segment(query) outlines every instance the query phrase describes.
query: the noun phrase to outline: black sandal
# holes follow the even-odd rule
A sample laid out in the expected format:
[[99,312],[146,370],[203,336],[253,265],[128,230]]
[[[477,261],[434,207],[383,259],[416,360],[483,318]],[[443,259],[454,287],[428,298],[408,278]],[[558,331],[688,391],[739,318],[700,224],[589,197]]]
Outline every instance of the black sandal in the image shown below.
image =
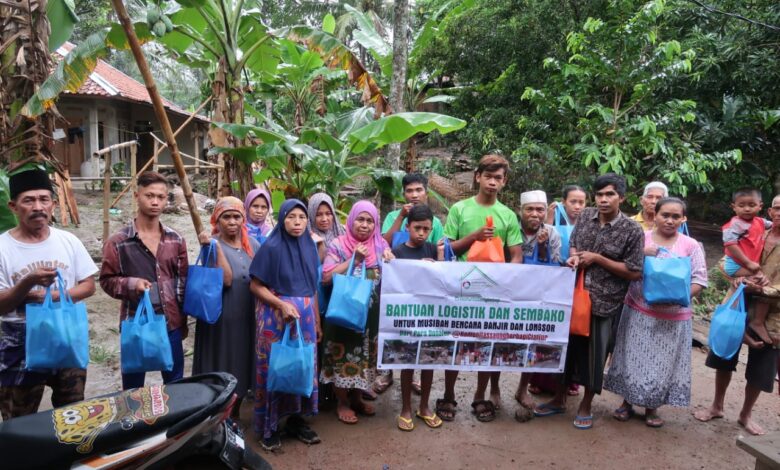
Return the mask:
[[454,421],[456,414],[458,405],[456,401],[444,398],[436,399],[435,406],[435,412],[442,420],[450,422]]
[[266,451],[273,452],[281,448],[281,440],[280,436],[278,432],[274,432],[269,438],[262,439],[260,442],[261,447]]
[[493,421],[496,417],[496,412],[494,403],[488,400],[479,400],[472,402],[472,412],[476,417],[477,420],[481,422],[488,422]]
[[297,439],[306,444],[311,445],[320,443],[321,441],[317,433],[312,430],[300,416],[294,415],[288,419],[285,430],[288,435]]

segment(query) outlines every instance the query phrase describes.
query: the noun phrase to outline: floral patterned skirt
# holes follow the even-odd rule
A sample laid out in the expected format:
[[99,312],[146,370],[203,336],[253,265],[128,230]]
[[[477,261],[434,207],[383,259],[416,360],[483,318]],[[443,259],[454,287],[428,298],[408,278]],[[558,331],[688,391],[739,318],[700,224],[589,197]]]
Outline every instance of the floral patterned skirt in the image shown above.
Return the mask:
[[320,382],[324,384],[333,383],[337,388],[357,389],[366,390],[371,386],[376,376],[377,354],[377,343],[379,316],[379,299],[375,290],[368,313],[367,328],[365,333],[360,333],[330,324],[325,320],[323,324],[323,352]]
[[[256,379],[254,413],[254,428],[256,435],[268,438],[278,430],[279,421],[286,416],[293,414],[314,415],[318,413],[318,388],[316,366],[313,378],[314,383],[313,394],[309,397],[267,391],[268,369],[272,344],[281,340],[284,333],[285,326],[280,313],[269,306],[261,303],[257,313],[256,360]],[[300,324],[304,341],[308,343],[316,343],[316,323],[313,297],[294,297],[278,296],[282,300],[291,303],[297,307],[301,317]],[[292,329],[290,337],[295,339],[299,333]],[[315,365],[317,360],[315,347]]]

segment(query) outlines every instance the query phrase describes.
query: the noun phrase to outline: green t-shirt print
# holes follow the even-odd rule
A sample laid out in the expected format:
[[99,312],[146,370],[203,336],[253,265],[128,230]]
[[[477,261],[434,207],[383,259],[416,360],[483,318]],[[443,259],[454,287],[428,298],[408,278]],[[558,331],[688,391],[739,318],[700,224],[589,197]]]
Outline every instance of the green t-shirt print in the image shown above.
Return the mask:
[[[504,246],[515,246],[523,243],[523,238],[517,215],[509,208],[498,201],[490,207],[483,206],[477,203],[475,197],[460,201],[452,206],[449,212],[444,230],[444,235],[451,240],[458,240],[474,232],[484,226],[488,216],[493,216],[494,234],[502,239]],[[465,261],[467,257],[467,251],[458,258]]]
[[[434,216],[432,226],[432,230],[427,239],[429,243],[437,244],[440,239],[444,237],[444,229],[438,217]],[[400,208],[387,214],[383,223],[381,233],[385,234],[389,231],[399,215],[400,215]],[[404,219],[400,230],[405,232],[406,228],[407,220]]]

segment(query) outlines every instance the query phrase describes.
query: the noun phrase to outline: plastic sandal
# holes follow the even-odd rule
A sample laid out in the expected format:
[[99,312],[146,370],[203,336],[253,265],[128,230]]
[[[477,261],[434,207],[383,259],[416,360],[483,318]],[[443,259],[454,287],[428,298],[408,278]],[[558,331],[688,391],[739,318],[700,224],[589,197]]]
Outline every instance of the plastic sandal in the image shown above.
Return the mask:
[[613,414],[613,418],[619,421],[624,422],[629,421],[634,415],[634,411],[632,406],[622,406],[614,410]]
[[581,430],[587,430],[593,428],[593,415],[581,416],[577,415],[573,423],[574,427]]
[[435,412],[442,420],[447,421],[454,421],[457,411],[456,409],[458,404],[455,400],[450,400],[442,398],[436,400],[435,408]]
[[[477,420],[481,422],[488,422],[493,421],[496,417],[496,412],[494,404],[488,400],[479,400],[472,402],[472,412],[476,417]],[[480,412],[479,408],[482,407]]]
[[431,428],[438,428],[443,425],[443,421],[435,413],[429,416],[423,416],[418,409],[415,414],[417,418],[418,418],[424,421],[427,426]]
[[399,415],[397,418],[397,426],[400,430],[404,431],[409,432],[413,431],[415,426],[412,419],[408,418],[404,418],[404,417]]
[[565,413],[566,409],[565,407],[557,407],[552,405],[548,403],[542,403],[533,409],[534,416],[539,417],[545,417]]

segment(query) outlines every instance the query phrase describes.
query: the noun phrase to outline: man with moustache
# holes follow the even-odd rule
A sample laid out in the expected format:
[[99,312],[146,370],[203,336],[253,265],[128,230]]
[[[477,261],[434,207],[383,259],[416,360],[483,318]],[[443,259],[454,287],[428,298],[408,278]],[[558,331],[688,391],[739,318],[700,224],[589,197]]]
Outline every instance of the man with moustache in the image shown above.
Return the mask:
[[[52,389],[52,406],[59,407],[83,400],[87,370],[74,368],[28,371],[26,367],[25,345],[26,339],[26,304],[41,304],[45,296],[45,288],[53,283],[59,268],[64,279],[68,292],[75,302],[94,295],[96,266],[81,241],[71,233],[49,226],[55,204],[51,182],[46,171],[37,169],[14,174],[9,179],[10,198],[8,206],[18,219],[18,225],[0,235],[0,410],[3,420],[36,413],[46,385]],[[60,293],[56,290],[52,290],[52,301],[59,301]]]

